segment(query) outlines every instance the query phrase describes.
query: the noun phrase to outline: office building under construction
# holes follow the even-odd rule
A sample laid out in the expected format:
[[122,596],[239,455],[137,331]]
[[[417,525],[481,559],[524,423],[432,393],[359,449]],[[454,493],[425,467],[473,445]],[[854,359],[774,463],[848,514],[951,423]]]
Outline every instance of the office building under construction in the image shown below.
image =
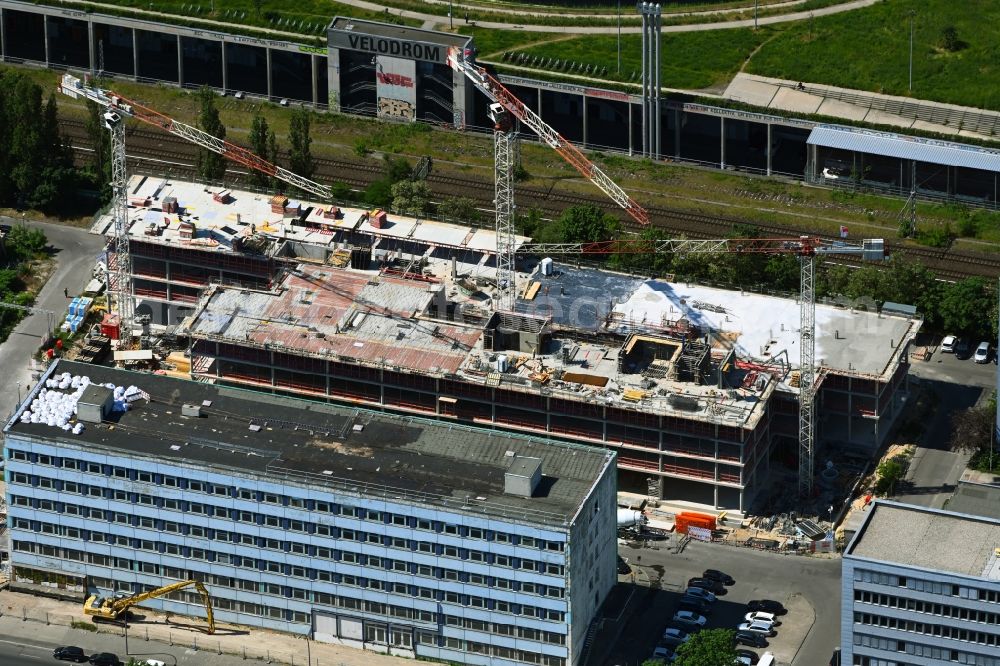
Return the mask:
[[[790,298],[629,276],[531,258],[519,263],[518,299],[512,312],[496,310],[495,236],[492,231],[238,192],[216,193],[198,185],[134,177],[131,233],[137,309],[190,342],[190,374],[198,380],[547,436],[618,450],[619,487],[665,499],[743,511],[764,486],[775,462],[796,469],[799,338],[799,303]],[[819,457],[823,446],[875,450],[907,398],[908,348],[922,321],[905,307],[868,308],[819,303],[816,310],[817,398]]]

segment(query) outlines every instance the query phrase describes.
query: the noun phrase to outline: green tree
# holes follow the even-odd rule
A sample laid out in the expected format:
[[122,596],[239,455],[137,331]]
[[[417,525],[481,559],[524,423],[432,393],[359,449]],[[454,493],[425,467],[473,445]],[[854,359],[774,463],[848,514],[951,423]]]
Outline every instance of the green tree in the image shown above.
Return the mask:
[[[267,135],[266,159],[276,165],[278,161],[278,150],[274,131],[269,129]],[[277,187],[279,181],[275,176],[270,179],[270,187]]]
[[599,207],[592,205],[573,206],[565,210],[559,218],[553,222],[542,226],[536,231],[535,238],[538,242],[549,243],[594,242],[612,239],[619,231],[621,226],[617,218],[605,212]]
[[406,215],[421,216],[427,212],[430,199],[430,190],[424,181],[403,180],[393,184],[391,188],[392,198],[392,207],[395,212]]
[[386,177],[373,182],[367,187],[362,195],[362,199],[369,205],[380,207],[390,207],[393,198],[392,191],[393,184]]
[[877,475],[877,480],[875,486],[875,491],[878,495],[889,496],[893,494],[897,483],[905,476],[906,470],[906,466],[902,460],[900,460],[901,456],[895,456],[879,464],[876,469]]
[[437,209],[438,214],[444,217],[465,222],[477,222],[482,219],[482,215],[477,206],[477,202],[470,198],[466,197],[448,197],[438,204]]
[[[226,128],[222,123],[215,103],[216,93],[205,85],[198,92],[198,98],[200,102],[200,110],[198,118],[198,128],[219,139],[226,139]],[[197,159],[197,168],[200,178],[210,181],[220,181],[224,179],[226,171],[225,157],[204,148],[199,148]]]
[[292,112],[289,131],[289,143],[290,149],[289,158],[290,170],[300,176],[307,178],[312,178],[314,171],[314,165],[310,147],[312,140],[310,134],[310,112],[301,106]]
[[697,632],[686,642],[677,647],[675,666],[732,666],[736,661],[736,656],[734,638],[734,631],[727,629],[711,629]]
[[[262,114],[258,113],[252,118],[249,136],[250,150],[254,153],[266,160],[273,162],[269,154],[270,148],[269,144],[270,132],[267,121]],[[251,170],[251,181],[253,185],[259,188],[266,188],[271,186],[271,176],[265,173],[255,170]]]
[[5,241],[8,253],[18,261],[22,261],[34,258],[47,247],[47,239],[44,233],[39,229],[19,224],[12,227]]
[[91,177],[96,188],[102,192],[102,201],[110,200],[111,194],[110,184],[111,174],[110,134],[104,125],[102,108],[93,101],[88,100],[86,104],[87,108],[87,114],[85,120],[85,130],[91,145],[93,146],[93,152],[90,157],[90,163]]
[[983,277],[971,277],[950,284],[942,285],[939,289],[940,296],[937,305],[938,323],[943,329],[985,337],[994,331],[994,324],[988,321],[984,315],[995,310],[997,298],[994,281],[987,282]]
[[953,26],[950,25],[943,28],[941,31],[939,42],[939,46],[944,50],[951,52],[955,52],[961,49],[963,45],[958,35],[957,29]]
[[[625,254],[616,254],[609,257],[608,265],[617,270],[630,272],[653,276],[660,276],[671,271],[673,255],[667,252],[657,253],[647,252],[649,253]],[[649,241],[661,240],[663,236],[663,230],[656,228],[648,228],[640,232],[638,240]]]

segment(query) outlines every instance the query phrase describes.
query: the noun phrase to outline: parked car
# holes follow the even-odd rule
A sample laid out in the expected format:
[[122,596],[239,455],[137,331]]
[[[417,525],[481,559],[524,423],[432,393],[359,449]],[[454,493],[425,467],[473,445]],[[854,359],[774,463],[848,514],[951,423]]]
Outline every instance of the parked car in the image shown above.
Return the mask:
[[737,631],[741,632],[746,631],[753,633],[757,633],[766,636],[772,636],[776,634],[773,624],[762,622],[744,622],[738,626]]
[[736,659],[734,663],[738,666],[752,666],[755,662],[749,657],[747,655],[737,654]]
[[657,644],[658,646],[665,647],[672,650],[677,650],[675,649],[689,640],[688,635],[683,638],[664,638],[660,640]]
[[989,342],[983,341],[978,346],[974,354],[974,362],[980,364],[984,364],[989,362],[991,354],[991,346]]
[[678,605],[678,610],[685,611],[690,611],[698,614],[707,616],[711,614],[711,606],[702,600],[692,597],[683,597]]
[[704,570],[702,577],[708,579],[716,580],[727,586],[735,585],[735,579],[726,573],[712,569]]
[[778,601],[766,599],[761,599],[759,600],[753,600],[747,603],[747,611],[752,612],[761,611],[770,613],[774,615],[782,615],[788,612],[786,608]]
[[54,649],[53,656],[56,660],[70,661],[79,663],[88,661],[88,658],[83,649],[76,646],[62,646]]
[[960,338],[955,345],[955,357],[960,360],[965,360],[971,355],[972,351],[970,342],[964,338]]
[[707,620],[704,616],[691,611],[679,610],[673,616],[672,621],[684,625],[702,627],[706,624]]
[[120,662],[116,654],[103,652],[91,655],[88,662],[94,666],[119,666]]
[[699,577],[689,579],[688,584],[687,582],[688,587],[699,587],[712,592],[716,595],[725,594],[726,590],[722,583],[718,581]]
[[738,645],[744,645],[757,648],[762,648],[767,647],[768,643],[765,636],[761,634],[747,631],[737,631],[734,637],[735,643]]
[[676,639],[685,642],[690,639],[690,634],[685,630],[673,627],[669,627],[664,631],[663,638],[664,640],[671,639]]
[[685,596],[689,596],[698,597],[709,603],[715,602],[716,598],[714,594],[708,590],[700,587],[688,587],[685,591]]
[[953,335],[947,335],[942,341],[940,346],[940,350],[944,353],[954,353],[956,344],[958,342],[958,338]]
[[667,663],[673,662],[676,658],[673,650],[665,647],[661,647],[657,646],[650,658],[652,660],[661,660]]
[[754,622],[761,621],[773,624],[779,624],[774,614],[762,611],[753,611],[745,614],[745,620],[748,622]]
[[736,650],[737,657],[748,661],[743,662],[752,666],[758,663],[760,657],[757,653],[750,650],[742,649]]

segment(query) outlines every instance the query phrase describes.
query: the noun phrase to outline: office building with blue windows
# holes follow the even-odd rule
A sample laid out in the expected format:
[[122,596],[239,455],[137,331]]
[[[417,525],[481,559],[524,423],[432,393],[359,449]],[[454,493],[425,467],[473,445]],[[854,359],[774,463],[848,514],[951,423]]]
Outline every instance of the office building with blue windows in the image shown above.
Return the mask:
[[947,663],[981,666],[1000,666],[1000,520],[894,502],[879,501],[872,505],[865,521],[844,553],[842,577],[841,663],[847,666],[930,666]]
[[[88,593],[139,592],[180,580],[197,579],[209,586],[217,620],[308,635],[316,639],[394,654],[473,664],[578,664],[590,623],[616,580],[615,452],[435,421],[390,415],[158,376],[61,361],[54,364],[5,426],[6,476],[15,588],[83,597]],[[148,602],[149,608],[196,616],[204,613],[197,593],[180,592]]]

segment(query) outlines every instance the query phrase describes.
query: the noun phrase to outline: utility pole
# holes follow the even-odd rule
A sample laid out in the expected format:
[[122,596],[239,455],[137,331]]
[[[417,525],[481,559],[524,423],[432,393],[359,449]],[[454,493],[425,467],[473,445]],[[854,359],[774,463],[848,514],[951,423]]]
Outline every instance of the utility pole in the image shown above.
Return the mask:
[[908,13],[910,22],[909,56],[909,67],[908,88],[908,92],[912,93],[913,83],[913,55],[914,33],[914,22],[915,10],[911,9]]
[[617,71],[619,75],[621,72],[621,0],[618,0],[617,5]]

